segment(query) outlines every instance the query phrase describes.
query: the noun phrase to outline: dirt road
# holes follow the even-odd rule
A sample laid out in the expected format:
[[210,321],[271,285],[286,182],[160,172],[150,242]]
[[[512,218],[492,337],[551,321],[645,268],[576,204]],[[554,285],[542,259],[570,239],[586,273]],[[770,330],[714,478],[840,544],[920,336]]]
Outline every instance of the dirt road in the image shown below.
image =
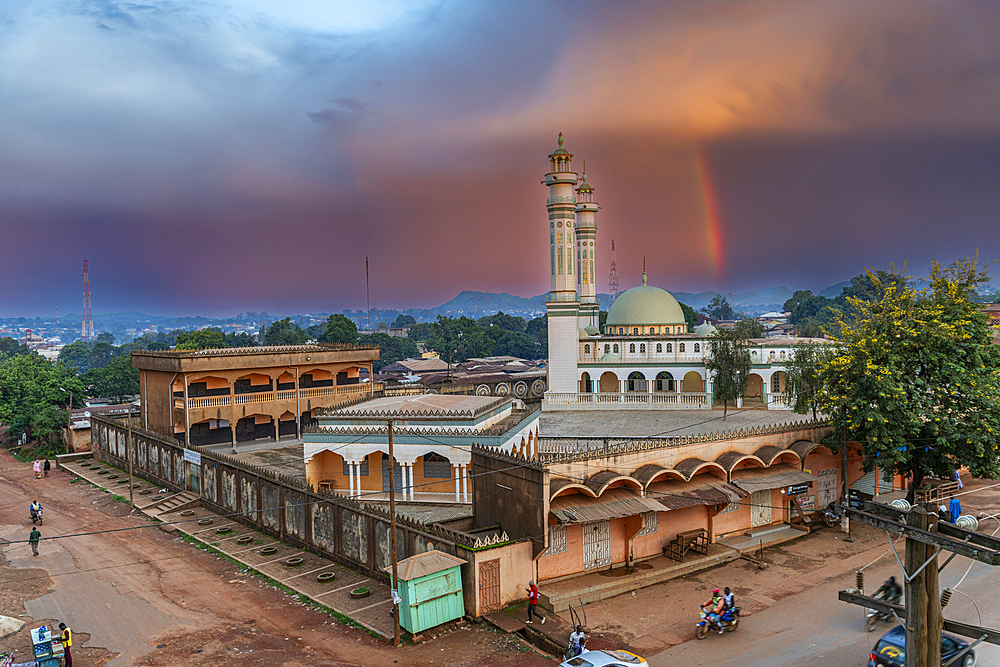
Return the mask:
[[[19,462],[0,450],[0,614],[19,617],[29,623],[17,634],[0,641],[0,650],[18,650],[16,662],[29,660],[28,628],[64,621],[75,630],[74,659],[77,666],[182,665],[292,666],[327,665],[513,665],[532,667],[553,662],[532,652],[525,652],[519,643],[478,626],[457,629],[419,645],[406,645],[397,649],[359,629],[348,626],[269,587],[259,579],[150,525],[146,519],[128,515],[128,506],[83,483],[72,484],[69,474],[53,470],[49,478],[35,481],[30,466]],[[33,557],[26,541],[30,528],[26,507],[35,498],[46,508],[39,557]],[[120,532],[96,532],[139,526],[143,528]]]

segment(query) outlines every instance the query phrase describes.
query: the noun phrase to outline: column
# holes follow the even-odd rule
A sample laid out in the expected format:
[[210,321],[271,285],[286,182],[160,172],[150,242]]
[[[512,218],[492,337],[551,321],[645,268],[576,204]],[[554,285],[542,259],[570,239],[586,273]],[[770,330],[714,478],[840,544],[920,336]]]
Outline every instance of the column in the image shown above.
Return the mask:
[[189,411],[188,378],[185,374],[184,381],[184,404],[185,426],[185,440],[184,447],[190,447],[190,430]]
[[274,418],[274,439],[276,443],[279,439],[279,435],[280,415]]
[[349,489],[349,497],[354,497],[355,493],[355,483],[354,466],[354,462],[348,462]]
[[452,466],[455,483],[455,502],[457,503],[461,502],[460,489],[460,466],[453,464]]
[[743,406],[743,397],[741,396],[737,396],[736,399],[736,407],[738,408],[742,408]]
[[462,482],[463,502],[467,503],[469,502],[468,485],[468,475],[467,466],[463,464],[462,469]]

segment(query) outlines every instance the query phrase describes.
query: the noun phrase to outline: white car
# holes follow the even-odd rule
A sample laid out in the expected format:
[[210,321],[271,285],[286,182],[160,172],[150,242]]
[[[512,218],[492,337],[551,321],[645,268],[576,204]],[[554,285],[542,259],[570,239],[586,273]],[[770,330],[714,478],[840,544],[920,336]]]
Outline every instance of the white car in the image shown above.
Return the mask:
[[560,667],[648,667],[648,663],[642,658],[630,652],[622,650],[595,650],[591,651],[585,651],[579,655],[561,663]]

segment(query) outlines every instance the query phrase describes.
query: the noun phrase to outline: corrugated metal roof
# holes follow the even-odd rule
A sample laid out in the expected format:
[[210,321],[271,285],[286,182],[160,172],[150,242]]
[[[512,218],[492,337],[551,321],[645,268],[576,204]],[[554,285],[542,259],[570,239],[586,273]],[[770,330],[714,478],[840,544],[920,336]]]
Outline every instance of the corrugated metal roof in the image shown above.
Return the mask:
[[731,476],[732,484],[750,493],[762,490],[781,488],[802,483],[816,481],[817,477],[789,465],[780,465],[767,468],[754,468],[735,471]]
[[[438,550],[432,550],[405,559],[397,563],[398,578],[403,581],[408,581],[449,569],[463,564],[467,561]],[[392,567],[388,566],[383,570],[391,574]]]
[[574,524],[632,516],[652,511],[663,511],[662,504],[650,498],[643,497],[624,489],[609,489],[599,497],[595,498],[582,494],[576,494],[554,498],[550,503],[550,510],[561,523]]
[[725,482],[717,481],[688,483],[674,480],[667,480],[650,484],[647,490],[647,496],[657,500],[665,509],[670,510],[682,509],[699,505],[717,505],[737,502],[748,494],[743,491]]

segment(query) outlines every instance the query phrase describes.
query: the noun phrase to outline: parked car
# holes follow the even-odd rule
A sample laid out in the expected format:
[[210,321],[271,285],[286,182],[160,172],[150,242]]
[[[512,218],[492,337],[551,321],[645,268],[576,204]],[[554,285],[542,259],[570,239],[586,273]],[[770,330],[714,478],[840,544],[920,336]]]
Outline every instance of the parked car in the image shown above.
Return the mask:
[[[905,661],[905,630],[902,626],[898,625],[886,633],[877,643],[871,654],[868,667],[904,667]],[[942,632],[941,646],[942,665],[946,664],[961,651],[969,646],[968,642]],[[953,667],[974,667],[976,663],[975,651],[969,650],[953,663]]]
[[648,663],[642,658],[630,652],[622,650],[593,650],[584,652],[579,655],[561,663],[560,667],[648,667]]

